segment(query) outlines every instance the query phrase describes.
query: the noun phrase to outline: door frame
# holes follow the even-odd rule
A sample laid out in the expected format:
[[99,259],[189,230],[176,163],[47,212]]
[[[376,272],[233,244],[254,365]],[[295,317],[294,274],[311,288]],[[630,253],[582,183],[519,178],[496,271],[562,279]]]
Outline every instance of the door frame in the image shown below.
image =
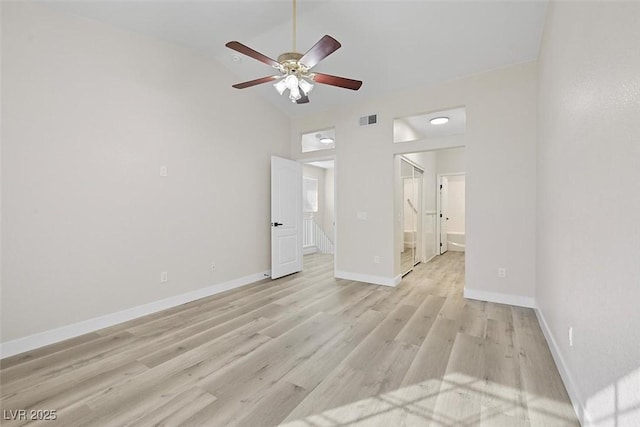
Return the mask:
[[338,191],[337,180],[338,176],[337,167],[337,156],[334,154],[330,155],[313,157],[306,157],[296,160],[302,165],[314,162],[332,160],[334,163],[333,171],[334,201],[334,243],[334,278],[337,270],[338,249],[339,251],[338,242],[339,238],[338,217]]
[[[442,184],[442,177],[455,176],[465,176],[467,172],[453,172],[449,173],[437,173],[437,180],[436,203],[436,219],[437,251],[437,255],[442,255],[440,252],[442,235],[441,237],[441,219],[440,215],[441,209],[441,194],[440,187]],[[465,208],[465,224],[466,222],[466,206]],[[465,191],[465,200],[466,198],[466,189]],[[466,176],[465,181],[466,183]]]

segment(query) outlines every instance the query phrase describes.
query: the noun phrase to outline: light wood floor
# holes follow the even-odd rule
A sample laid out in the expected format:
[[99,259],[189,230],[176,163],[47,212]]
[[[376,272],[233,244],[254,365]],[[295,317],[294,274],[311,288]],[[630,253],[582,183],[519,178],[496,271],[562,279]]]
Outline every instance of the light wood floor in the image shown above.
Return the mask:
[[[463,299],[464,265],[463,253],[448,253],[425,265],[420,264],[396,289],[334,279],[331,255],[307,255],[304,272],[271,282],[264,281],[1,361],[0,373],[3,419],[10,409],[57,409],[58,420],[40,423],[47,426],[140,425],[272,426],[283,423],[289,426],[491,426],[552,426],[578,425],[565,390],[532,310]],[[25,421],[4,421],[3,426],[24,425]]]

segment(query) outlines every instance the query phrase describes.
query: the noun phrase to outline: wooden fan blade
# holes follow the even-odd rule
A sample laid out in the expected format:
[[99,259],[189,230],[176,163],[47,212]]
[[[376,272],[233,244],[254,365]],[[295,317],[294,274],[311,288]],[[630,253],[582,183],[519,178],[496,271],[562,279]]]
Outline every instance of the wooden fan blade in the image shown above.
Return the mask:
[[362,85],[362,81],[355,80],[336,76],[320,73],[315,73],[313,80],[317,83],[325,84],[353,90],[358,90]]
[[280,69],[280,64],[276,61],[258,52],[239,42],[235,41],[232,41],[225,44],[225,46],[231,49],[271,66]]
[[303,55],[299,62],[310,68],[314,67],[316,65],[322,60],[334,52],[341,47],[341,44],[331,36],[325,35],[310,49]]
[[309,103],[309,99],[308,96],[304,95],[302,95],[302,97],[295,102],[298,104],[304,104]]
[[265,77],[249,81],[232,85],[232,87],[233,87],[237,89],[242,89],[269,82],[276,80],[280,77],[277,76],[269,76]]

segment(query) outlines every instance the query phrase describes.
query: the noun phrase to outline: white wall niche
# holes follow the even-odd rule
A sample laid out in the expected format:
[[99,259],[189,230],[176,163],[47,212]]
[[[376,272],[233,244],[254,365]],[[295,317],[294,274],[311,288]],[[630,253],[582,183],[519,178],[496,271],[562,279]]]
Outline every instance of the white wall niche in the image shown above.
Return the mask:
[[[396,118],[393,122],[393,143],[404,143],[452,135],[464,134],[466,130],[466,109],[463,105],[462,107],[453,108],[425,113],[416,114],[408,116]],[[444,124],[437,121],[442,118],[448,119]]]

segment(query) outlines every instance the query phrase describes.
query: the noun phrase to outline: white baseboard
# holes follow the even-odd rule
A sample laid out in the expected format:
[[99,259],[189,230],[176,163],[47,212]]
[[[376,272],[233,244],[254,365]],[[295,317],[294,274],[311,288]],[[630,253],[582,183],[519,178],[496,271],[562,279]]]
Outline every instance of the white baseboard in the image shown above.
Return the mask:
[[535,308],[535,302],[534,298],[514,295],[477,290],[465,288],[464,293],[465,298],[492,302],[517,306],[529,308]]
[[335,277],[337,278],[356,281],[374,284],[379,285],[395,287],[400,283],[401,279],[401,275],[391,278],[380,276],[376,276],[357,273],[346,272],[342,271],[335,271]]
[[437,255],[438,254],[434,254],[434,255],[430,257],[430,258],[423,261],[424,264],[425,262],[425,264],[429,262],[434,259]]
[[575,381],[569,371],[558,346],[551,332],[544,316],[537,307],[535,311],[538,319],[538,322],[545,337],[553,358],[560,374],[570,399],[575,412],[582,426],[589,426],[593,425],[590,417],[579,397]]
[[270,277],[270,271],[265,271],[221,283],[164,299],[95,318],[9,341],[0,344],[0,358],[4,358],[28,351],[111,326],[140,317],[206,297],[242,286]]
[[303,255],[312,254],[318,252],[318,250],[316,246],[311,246],[303,248]]

